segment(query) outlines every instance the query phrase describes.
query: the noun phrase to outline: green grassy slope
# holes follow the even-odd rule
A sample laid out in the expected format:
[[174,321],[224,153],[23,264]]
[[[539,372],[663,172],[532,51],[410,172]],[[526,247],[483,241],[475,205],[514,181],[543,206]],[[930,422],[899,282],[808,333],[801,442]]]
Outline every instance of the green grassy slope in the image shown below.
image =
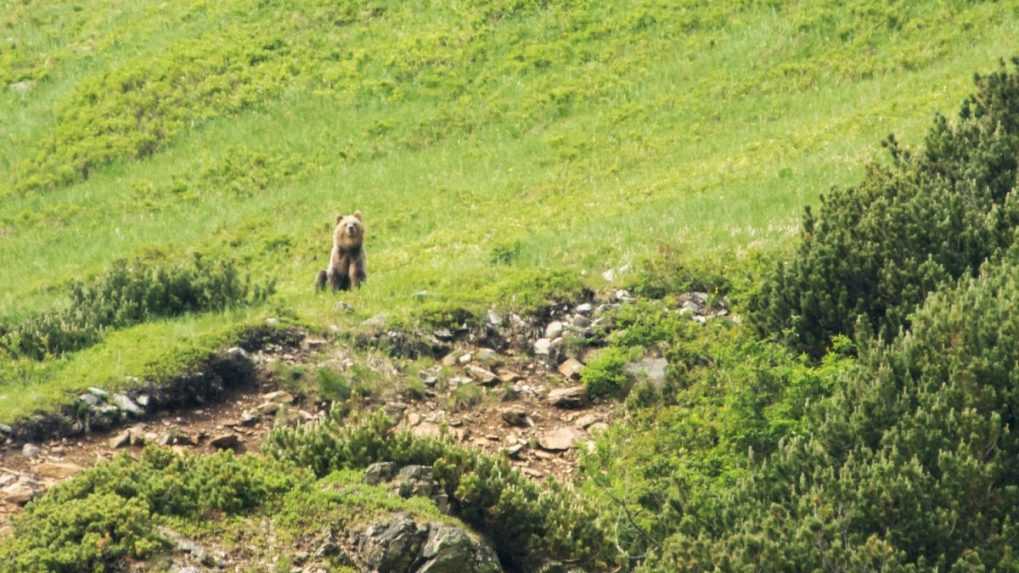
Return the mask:
[[[649,254],[660,244],[671,244],[692,260],[782,248],[793,237],[800,209],[829,186],[857,179],[880,138],[892,131],[911,142],[937,109],[953,109],[970,86],[970,74],[1012,54],[1019,26],[1019,3],[1009,2],[605,2],[373,2],[186,1],[162,3],[85,0],[74,2],[0,0],[0,287],[0,316],[20,316],[59,305],[64,284],[106,270],[114,259],[140,256],[178,258],[191,251],[235,257],[252,276],[277,278],[280,288],[270,307],[149,323],[116,332],[93,348],[41,363],[20,360],[0,369],[0,422],[59,401],[69,388],[122,383],[124,377],[173,367],[197,348],[223,343],[239,325],[283,312],[313,326],[352,320],[333,309],[336,297],[312,295],[312,276],[327,260],[330,224],[337,212],[364,211],[368,225],[369,287],[339,296],[355,307],[354,320],[382,312],[397,317],[410,315],[426,300],[469,305],[506,298],[537,274],[559,269],[588,276]],[[512,253],[510,264],[492,264],[496,253]]]

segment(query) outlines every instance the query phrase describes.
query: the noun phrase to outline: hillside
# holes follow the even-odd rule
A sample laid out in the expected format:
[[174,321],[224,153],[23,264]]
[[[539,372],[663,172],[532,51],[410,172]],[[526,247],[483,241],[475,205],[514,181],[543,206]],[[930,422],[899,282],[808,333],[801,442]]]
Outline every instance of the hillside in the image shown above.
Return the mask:
[[[965,91],[970,74],[1007,55],[1017,18],[1002,5],[840,3],[738,6],[490,3],[471,7],[439,3],[421,11],[398,3],[228,3],[9,3],[3,12],[8,46],[2,55],[0,110],[6,121],[0,145],[0,180],[3,184],[0,316],[17,317],[63,304],[66,283],[103,272],[118,258],[186,259],[191,251],[237,260],[241,273],[278,281],[273,307],[312,327],[343,321],[331,298],[311,296],[312,279],[328,255],[328,228],[336,213],[361,209],[367,215],[372,288],[345,297],[360,320],[382,312],[401,318],[429,303],[457,307],[510,299],[536,276],[555,270],[586,276],[597,287],[600,272],[634,262],[667,244],[692,261],[779,248],[793,235],[800,208],[830,186],[850,182],[889,131],[909,141],[935,110],[953,107]],[[5,368],[7,383],[31,380],[6,396],[0,419],[9,421],[55,401],[64,389],[108,384],[152,370],[202,335],[218,341],[231,326],[279,312],[257,308],[222,317],[189,316],[110,333],[79,356]]]
[[[976,357],[1005,360],[1014,259],[1012,82],[999,64],[1015,54],[1019,9],[1016,2],[530,2],[281,2],[250,0],[152,2],[0,0],[0,356],[0,429],[12,436],[0,464],[20,476],[40,463],[20,454],[25,436],[83,467],[116,452],[104,445],[126,422],[89,418],[111,396],[195,392],[135,422],[215,435],[224,425],[207,412],[243,418],[262,396],[284,389],[296,402],[247,431],[251,455],[172,453],[155,448],[100,466],[36,499],[0,550],[23,570],[117,570],[128,557],[159,571],[174,535],[225,543],[230,566],[286,570],[295,554],[314,566],[362,567],[369,537],[337,537],[398,510],[432,533],[493,541],[472,547],[481,571],[494,555],[508,571],[578,564],[591,570],[671,570],[773,558],[775,570],[805,570],[828,559],[851,569],[872,558],[899,569],[1007,563],[1013,516],[973,502],[980,519],[943,551],[922,540],[956,529],[945,520],[884,529],[877,525],[914,519],[909,509],[863,508],[866,487],[880,482],[888,499],[939,508],[959,481],[1007,492],[1013,476],[959,454],[958,468],[924,472],[946,455],[916,436],[937,381],[961,382],[946,403],[981,440],[1012,424],[1007,386],[972,398],[958,371],[996,384],[1009,373],[985,372]],[[326,265],[336,216],[364,212],[368,281],[360,291],[315,293],[314,276]],[[370,479],[376,463],[433,468],[432,499],[403,500]],[[317,506],[352,562],[305,554],[325,546],[307,508]],[[568,412],[546,398],[572,382],[583,383],[584,412]],[[802,493],[860,509],[850,517],[818,501],[820,528],[792,498]],[[803,540],[834,522],[853,534],[822,550]],[[896,496],[930,477],[952,482],[927,501]],[[237,540],[256,531],[263,516],[281,533],[246,550]],[[563,424],[580,437],[559,451],[539,444]],[[860,491],[833,491],[828,466],[844,468]],[[974,322],[959,322],[952,292],[974,304]],[[887,469],[917,472],[907,486],[879,480]],[[48,550],[23,535],[32,528],[56,534]],[[773,533],[801,558],[752,540]],[[972,332],[970,356],[942,333]],[[917,454],[917,467],[901,465],[887,443]],[[96,525],[100,541],[55,533]],[[512,432],[504,401],[525,409]],[[81,441],[78,457],[45,438]],[[889,399],[886,412],[845,406]],[[255,360],[235,370],[236,346]],[[194,383],[227,386],[206,396]],[[214,475],[241,476],[219,489]],[[942,443],[964,443],[954,427]],[[964,421],[971,410],[991,422]]]

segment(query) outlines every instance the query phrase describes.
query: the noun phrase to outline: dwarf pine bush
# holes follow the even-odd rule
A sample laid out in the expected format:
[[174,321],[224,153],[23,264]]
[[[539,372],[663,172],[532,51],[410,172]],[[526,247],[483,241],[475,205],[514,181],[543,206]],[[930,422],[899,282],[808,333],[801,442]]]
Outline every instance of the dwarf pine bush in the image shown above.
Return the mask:
[[81,349],[99,341],[107,330],[125,327],[156,318],[177,316],[189,312],[217,311],[232,307],[264,302],[276,288],[274,282],[252,285],[250,279],[241,277],[233,263],[226,261],[210,261],[197,255],[186,264],[171,265],[156,263],[118,261],[104,274],[91,281],[77,281],[70,286],[68,303],[64,308],[40,313],[0,328],[0,347],[12,356],[39,359]]
[[552,481],[542,489],[513,470],[507,460],[495,458],[437,439],[416,438],[409,433],[392,431],[390,421],[379,412],[354,425],[342,416],[341,410],[335,408],[326,420],[318,425],[274,430],[263,447],[271,456],[310,469],[321,477],[340,469],[362,468],[374,462],[387,461],[399,465],[420,464],[433,466],[437,479],[449,497],[456,516],[488,535],[503,562],[516,570],[535,571],[548,559],[573,562],[598,570],[617,559],[616,552],[596,518],[596,511],[572,492]]
[[718,526],[679,533],[666,540],[657,556],[646,564],[646,570],[760,569],[790,571],[841,570],[934,571],[1015,571],[1019,533],[1019,469],[1013,461],[1019,456],[1019,436],[1015,432],[1019,402],[1015,381],[1019,373],[1019,314],[1019,266],[1011,254],[1000,268],[985,267],[979,278],[965,278],[958,287],[934,293],[911,318],[911,330],[890,343],[876,342],[862,349],[859,368],[813,413],[809,433],[788,440],[733,491],[718,512]]
[[921,149],[913,153],[890,138],[885,142],[890,161],[871,165],[865,179],[855,187],[835,189],[823,197],[816,216],[808,207],[803,219],[800,246],[793,260],[778,265],[751,299],[751,317],[759,333],[782,336],[795,348],[820,357],[835,334],[853,334],[858,318],[871,330],[892,337],[909,324],[908,315],[933,290],[951,280],[975,273],[982,263],[1012,243],[1019,213],[1014,189],[1019,158],[1019,71],[1006,69],[1003,64],[1001,70],[976,78],[976,93],[964,102],[956,123],[938,115]]

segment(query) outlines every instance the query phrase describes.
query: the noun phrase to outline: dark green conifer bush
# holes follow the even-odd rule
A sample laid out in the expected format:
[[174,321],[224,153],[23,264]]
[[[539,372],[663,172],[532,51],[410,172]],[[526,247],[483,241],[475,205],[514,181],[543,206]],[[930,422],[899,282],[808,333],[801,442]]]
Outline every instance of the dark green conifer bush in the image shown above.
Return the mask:
[[810,433],[789,439],[730,494],[712,528],[694,528],[668,538],[658,556],[646,564],[647,570],[761,568],[788,571],[842,570],[1015,571],[1019,544],[1019,436],[1015,432],[1019,410],[1019,313],[1019,265],[1011,254],[999,268],[985,267],[979,278],[965,278],[958,287],[934,293],[911,318],[911,330],[890,343],[875,342],[861,350],[860,367],[811,417]]
[[833,190],[824,197],[816,216],[808,207],[801,228],[802,241],[794,259],[775,268],[751,300],[751,318],[760,333],[784,337],[794,348],[820,357],[835,334],[853,334],[858,318],[864,319],[871,330],[892,337],[909,324],[907,316],[934,289],[958,277],[974,274],[981,264],[1012,243],[1019,216],[1019,200],[1013,195],[1019,158],[1019,72],[1003,67],[990,75],[976,77],[976,93],[965,101],[955,123],[938,115],[921,149],[914,153],[900,146],[892,137],[885,142],[890,161],[871,165],[864,180],[855,187]]
[[25,357],[40,360],[46,357],[78,350],[98,342],[106,330],[120,328],[158,318],[176,316],[190,312],[217,311],[232,307],[263,302],[275,289],[273,281],[252,286],[250,280],[240,276],[235,266],[230,261],[210,261],[197,256],[187,263],[174,265],[160,263],[116,261],[106,273],[88,282],[80,281],[70,284],[68,305],[60,309],[40,313],[0,327],[0,348],[14,357]]

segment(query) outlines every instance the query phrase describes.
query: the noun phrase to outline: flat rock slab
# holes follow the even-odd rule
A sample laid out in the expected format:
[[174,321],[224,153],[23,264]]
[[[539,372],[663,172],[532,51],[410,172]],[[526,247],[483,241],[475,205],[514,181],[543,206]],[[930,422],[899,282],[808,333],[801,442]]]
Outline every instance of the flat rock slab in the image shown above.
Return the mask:
[[41,477],[50,479],[61,480],[69,478],[82,471],[82,467],[72,463],[50,462],[45,462],[34,467],[35,473]]
[[222,434],[215,436],[210,440],[209,445],[215,449],[237,449],[240,445],[240,438],[235,434],[230,433],[226,434]]
[[560,408],[568,409],[585,407],[589,401],[586,389],[583,385],[578,385],[565,388],[560,388],[550,391],[548,395],[548,400],[551,405]]
[[573,448],[575,443],[578,438],[582,437],[583,434],[572,428],[568,427],[562,427],[543,433],[538,439],[538,443],[541,448],[548,451],[564,451]]
[[487,385],[496,383],[498,380],[496,374],[484,368],[470,364],[466,369],[467,374],[482,385]]
[[566,378],[572,380],[579,380],[585,365],[578,360],[573,358],[569,358],[559,366],[558,371]]

